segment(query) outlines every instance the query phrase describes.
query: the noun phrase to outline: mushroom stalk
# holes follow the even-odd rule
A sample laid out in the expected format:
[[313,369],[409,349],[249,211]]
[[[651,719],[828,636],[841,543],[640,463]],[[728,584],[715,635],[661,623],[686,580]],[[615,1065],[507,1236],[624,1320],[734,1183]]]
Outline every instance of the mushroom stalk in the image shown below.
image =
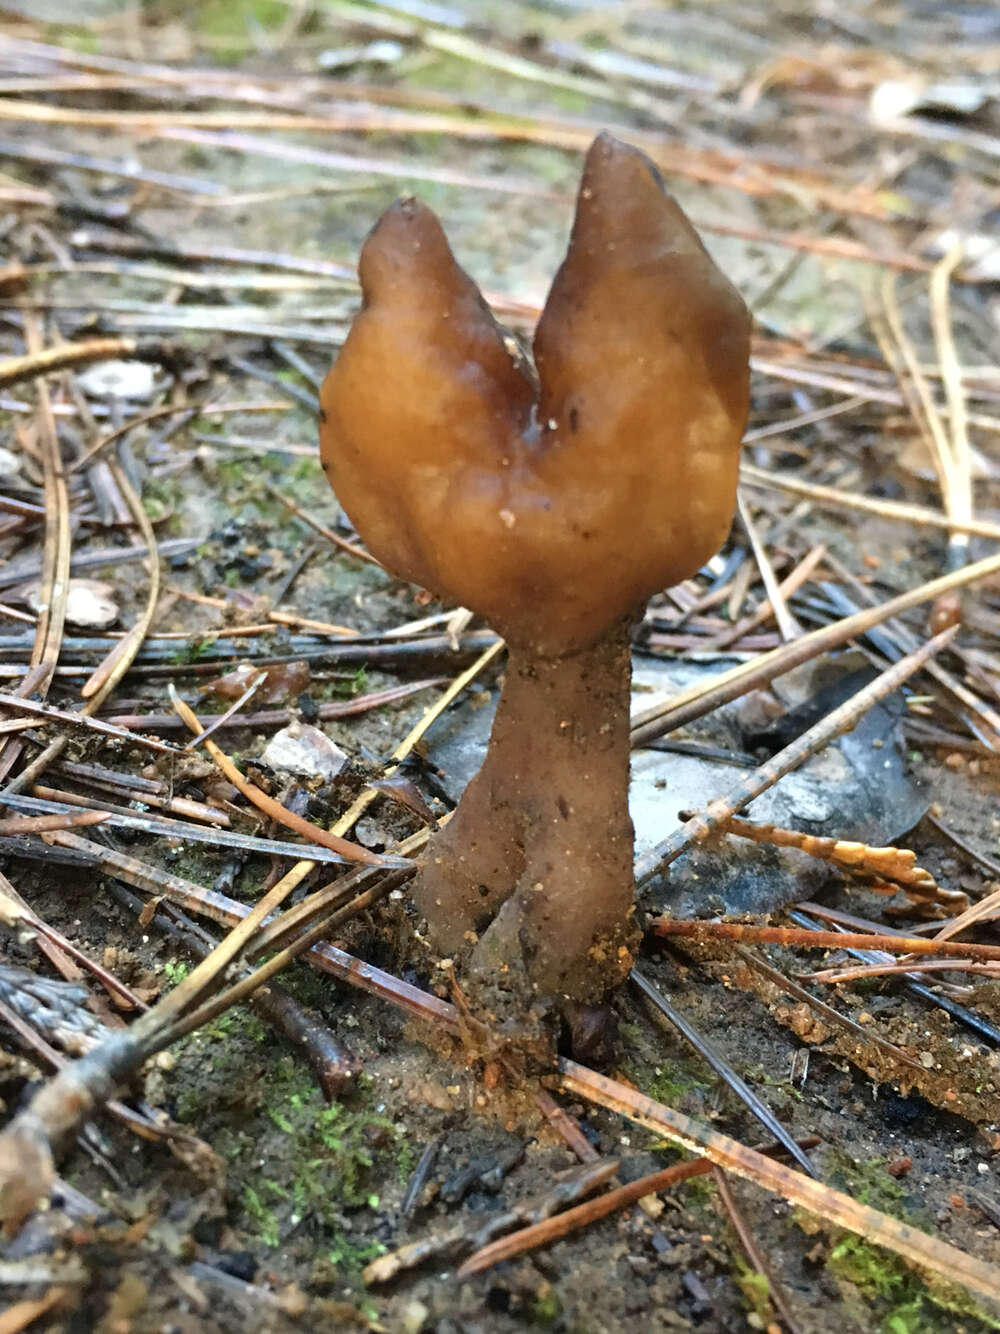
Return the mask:
[[489,979],[500,989],[531,993],[597,1000],[629,970],[636,933],[633,923],[633,829],[628,810],[630,652],[626,619],[591,646],[559,657],[540,658],[512,645],[487,754],[447,826],[431,840],[413,891],[438,948],[451,952],[464,949],[472,934],[478,938],[469,966],[479,981]]

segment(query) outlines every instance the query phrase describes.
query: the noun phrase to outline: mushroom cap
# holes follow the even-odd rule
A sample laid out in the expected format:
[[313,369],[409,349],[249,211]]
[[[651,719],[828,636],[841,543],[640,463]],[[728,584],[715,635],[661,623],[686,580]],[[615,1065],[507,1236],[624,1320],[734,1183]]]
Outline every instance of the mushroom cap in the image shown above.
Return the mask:
[[655,592],[695,573],[725,539],[734,510],[739,448],[748,409],[750,316],[738,293],[715,265],[647,156],[604,133],[587,154],[567,256],[556,275],[533,340],[538,381],[516,360],[474,282],[456,263],[436,215],[415,199],[398,200],[383,214],[365,242],[359,263],[364,304],[322,388],[320,440],[323,465],[337,496],[374,555],[391,571],[481,615],[510,642],[552,657],[586,647]]

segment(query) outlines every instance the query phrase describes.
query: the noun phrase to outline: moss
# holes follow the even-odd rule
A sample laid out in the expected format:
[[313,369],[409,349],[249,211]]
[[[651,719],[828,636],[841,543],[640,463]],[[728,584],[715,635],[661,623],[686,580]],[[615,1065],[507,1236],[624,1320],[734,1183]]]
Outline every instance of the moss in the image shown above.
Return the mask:
[[416,1155],[411,1141],[405,1138],[401,1138],[398,1143],[396,1151],[396,1175],[399,1182],[404,1185],[411,1179],[416,1166]]
[[799,1102],[804,1101],[803,1092],[795,1087],[788,1078],[777,1078],[762,1070],[758,1069],[748,1073],[752,1082],[763,1086],[781,1090],[783,1094]]
[[[306,457],[298,457],[291,468],[282,472],[281,484],[285,494],[305,505],[315,507],[318,498],[328,495],[320,487],[322,472],[318,458]],[[315,432],[315,427],[310,423],[310,433]]]
[[163,964],[162,971],[168,983],[172,986],[176,986],[186,978],[190,970],[188,962],[171,959]]
[[[877,1324],[871,1326],[882,1334],[937,1334],[945,1328],[972,1334],[977,1330],[1000,1330],[1000,1321],[980,1308],[968,1292],[933,1275],[925,1282],[896,1256],[851,1233],[837,1242],[830,1254],[827,1268],[841,1281],[853,1285],[862,1295],[875,1303]],[[942,1312],[961,1318],[960,1322],[946,1326],[942,1324]]]
[[199,661],[201,657],[209,651],[215,642],[216,636],[211,635],[201,639],[193,638],[174,654],[168,656],[168,662],[178,666],[190,665]]
[[743,1295],[749,1310],[756,1316],[760,1323],[759,1328],[766,1328],[774,1318],[770,1298],[770,1283],[766,1275],[750,1267],[742,1257],[734,1253],[732,1278]]
[[632,1077],[641,1090],[650,1097],[671,1107],[679,1107],[693,1091],[702,1095],[710,1089],[710,1084],[694,1064],[682,1059],[663,1067],[655,1067],[652,1072],[641,1073]]
[[289,7],[285,0],[202,0],[196,10],[198,36],[204,43],[213,47],[215,55],[222,61],[236,63],[252,48],[255,32],[278,29],[286,19]]
[[280,1231],[277,1219],[273,1211],[265,1205],[257,1191],[252,1186],[245,1186],[243,1194],[244,1208],[257,1225],[260,1239],[265,1246],[276,1247],[280,1244]]
[[904,1209],[905,1192],[898,1180],[887,1172],[888,1158],[874,1158],[864,1161],[856,1161],[843,1151],[832,1147],[827,1155],[827,1178],[830,1185],[852,1195],[856,1199],[894,1217],[925,1227],[930,1225],[930,1220],[918,1218],[916,1213]]
[[360,1273],[363,1267],[386,1252],[386,1248],[381,1242],[355,1242],[343,1233],[335,1235],[334,1243],[326,1252],[326,1258],[332,1266],[340,1270],[345,1270],[353,1276]]
[[96,54],[100,48],[100,42],[98,31],[85,28],[68,28],[57,25],[53,25],[46,30],[45,40],[53,45],[58,45],[70,50],[83,54],[89,55]]
[[368,687],[367,667],[361,666],[350,677],[337,679],[332,682],[330,694],[337,697],[352,698],[364,694]]
[[146,478],[142,491],[142,506],[152,522],[160,522],[169,516],[168,528],[172,531],[180,532],[180,525],[177,521],[177,511],[181,508],[182,502],[181,489],[176,480],[165,480],[153,478]]
[[554,1288],[548,1284],[544,1284],[534,1298],[531,1304],[530,1313],[532,1323],[544,1326],[548,1326],[555,1323],[561,1312],[561,1304]]
[[[828,1271],[838,1280],[847,1307],[855,1306],[863,1299],[868,1305],[861,1315],[866,1326],[882,1334],[935,1334],[946,1329],[970,1334],[987,1329],[1000,1329],[1000,1321],[983,1311],[967,1291],[931,1274],[925,1277],[910,1269],[900,1257],[853,1233],[844,1233],[835,1241],[827,1262]],[[900,1183],[886,1172],[886,1159],[855,1161],[840,1150],[829,1150],[827,1180],[830,1185],[887,1214],[931,1233],[935,1230],[926,1212],[911,1205]],[[943,1311],[961,1318],[958,1323],[942,1324]],[[802,1224],[808,1233],[816,1230],[816,1219]]]
[[899,1296],[906,1280],[906,1272],[891,1253],[873,1245],[857,1235],[850,1234],[843,1237],[833,1248],[828,1259],[828,1268],[840,1278],[849,1280],[866,1296],[887,1299]]
[[389,1170],[402,1151],[395,1125],[372,1106],[374,1091],[362,1078],[350,1101],[326,1105],[306,1064],[286,1055],[265,1078],[265,1098],[255,1121],[246,1124],[247,1136],[229,1156],[234,1177],[243,1176],[242,1197],[246,1228],[262,1246],[275,1247],[289,1229],[304,1223],[318,1234],[317,1255],[343,1279],[355,1283],[363,1266],[385,1249],[362,1232],[355,1236],[347,1215],[357,1211],[374,1211],[380,1207],[380,1198],[371,1189],[373,1169]]
[[682,1184],[685,1205],[695,1209],[707,1206],[716,1194],[713,1178],[708,1174],[702,1174],[691,1178]]

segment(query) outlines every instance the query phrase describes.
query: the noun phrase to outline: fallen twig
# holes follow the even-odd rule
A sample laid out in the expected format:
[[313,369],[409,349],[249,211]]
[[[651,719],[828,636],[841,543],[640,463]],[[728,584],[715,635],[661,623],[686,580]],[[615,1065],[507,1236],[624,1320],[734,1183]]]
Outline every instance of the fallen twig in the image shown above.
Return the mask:
[[906,956],[964,957],[971,961],[1000,961],[1000,946],[995,946],[913,936],[806,930],[797,928],[762,926],[713,920],[677,920],[661,917],[652,919],[648,928],[653,934],[664,938],[673,936],[697,939],[726,939],[759,943],[769,943],[798,948],[840,949],[853,948],[876,949]]

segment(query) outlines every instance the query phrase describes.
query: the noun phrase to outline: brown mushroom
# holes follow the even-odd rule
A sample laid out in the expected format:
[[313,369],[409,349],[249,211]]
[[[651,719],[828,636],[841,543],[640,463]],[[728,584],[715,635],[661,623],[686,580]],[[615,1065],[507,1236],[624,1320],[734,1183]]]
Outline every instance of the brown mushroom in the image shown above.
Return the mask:
[[374,554],[393,572],[482,615],[507,641],[509,659],[488,753],[449,824],[431,839],[413,890],[435,949],[468,955],[467,976],[525,995],[597,1002],[627,973],[635,943],[632,823],[628,814],[630,625],[650,595],[694,573],[724,541],[734,508],[739,446],[748,406],[749,315],[739,295],[716,267],[646,155],[603,134],[588,152],[567,256],[553,282],[534,340],[535,373],[515,358],[472,279],[457,265],[435,214],[413,199],[399,200],[384,213],[365,243],[359,263],[364,305],[322,389],[322,462],[336,494]]

